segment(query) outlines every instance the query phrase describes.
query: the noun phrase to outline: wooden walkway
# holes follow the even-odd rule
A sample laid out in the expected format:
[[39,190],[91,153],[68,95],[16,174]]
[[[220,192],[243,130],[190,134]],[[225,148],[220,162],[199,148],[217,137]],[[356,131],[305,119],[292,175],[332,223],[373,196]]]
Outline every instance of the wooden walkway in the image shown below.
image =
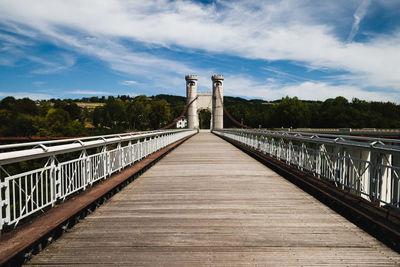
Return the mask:
[[135,265],[144,266],[292,266],[329,265],[352,266],[400,266],[400,255],[390,249],[310,196],[230,144],[209,133],[200,133],[190,139],[167,156],[136,180],[30,261],[27,265],[90,265],[105,266],[109,265],[130,266]]

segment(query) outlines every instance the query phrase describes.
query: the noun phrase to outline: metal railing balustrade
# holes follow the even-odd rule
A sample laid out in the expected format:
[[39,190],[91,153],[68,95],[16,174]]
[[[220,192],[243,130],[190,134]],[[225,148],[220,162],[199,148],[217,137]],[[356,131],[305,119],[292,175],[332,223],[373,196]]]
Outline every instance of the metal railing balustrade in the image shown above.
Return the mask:
[[286,163],[308,172],[316,176],[330,181],[338,187],[346,189],[353,193],[371,201],[376,202],[383,206],[387,205],[400,211],[400,140],[332,135],[304,134],[295,133],[295,134],[262,130],[234,129],[213,130],[214,133],[237,141]]
[[[127,133],[122,134],[58,140],[5,145],[0,146],[0,231],[6,226],[16,226],[19,221],[56,204],[57,202],[62,201],[72,194],[84,190],[98,181],[109,177],[113,174],[157,151],[162,148],[194,133],[195,130],[169,130]],[[32,163],[46,162],[38,168],[20,173],[9,173],[9,166],[27,162]]]

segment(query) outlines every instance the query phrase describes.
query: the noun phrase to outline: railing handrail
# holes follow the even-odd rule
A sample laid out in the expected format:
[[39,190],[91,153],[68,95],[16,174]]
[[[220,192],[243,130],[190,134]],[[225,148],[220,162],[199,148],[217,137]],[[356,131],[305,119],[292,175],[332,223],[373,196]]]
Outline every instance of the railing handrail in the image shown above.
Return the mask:
[[400,139],[384,138],[380,137],[376,137],[356,136],[351,135],[333,134],[321,133],[309,131],[285,131],[279,130],[275,131],[267,130],[262,130],[262,131],[275,133],[279,133],[292,135],[296,135],[309,136],[309,135],[316,136],[332,138],[336,138],[340,137],[344,139],[353,140],[374,141],[379,141],[383,142],[400,144]]
[[[44,145],[62,143],[81,141],[85,140],[98,139],[113,137],[125,136],[132,135],[137,135],[145,133],[156,133],[161,131],[159,130],[155,130],[151,131],[145,131],[131,132],[116,134],[103,135],[95,136],[73,137],[69,138],[65,138],[56,140],[40,141],[29,142],[17,143],[2,145],[0,145],[0,151],[4,149],[11,149],[23,147]],[[173,131],[175,130],[170,130]]]
[[[45,157],[78,151],[85,149],[89,149],[122,142],[126,142],[139,139],[153,137],[161,134],[172,133],[187,131],[189,129],[178,129],[176,130],[171,130],[153,131],[134,133],[128,133],[99,136],[84,138],[76,138],[65,140],[56,140],[61,142],[54,142],[50,141],[46,142],[31,142],[36,144],[37,147],[29,149],[14,151],[0,153],[0,166],[3,165],[13,163]],[[70,144],[66,144],[51,146],[46,146],[46,144],[63,143],[66,142],[70,142]],[[14,146],[14,148],[18,148],[20,146]]]
[[[352,138],[348,138],[348,136],[336,135],[330,135],[330,139],[326,136],[321,137],[322,135],[318,134],[314,134],[310,133],[306,135],[302,134],[289,134],[288,132],[276,131],[272,131],[244,129],[221,129],[218,131],[235,132],[253,133],[270,137],[286,139],[291,139],[291,140],[332,145],[347,146],[355,147],[365,149],[371,150],[372,149],[382,151],[391,152],[400,152],[400,145],[389,145],[382,142],[380,138],[375,138],[362,139],[366,141],[372,141],[369,143],[351,140]],[[389,139],[391,142],[393,140]],[[396,143],[400,141],[396,141]]]

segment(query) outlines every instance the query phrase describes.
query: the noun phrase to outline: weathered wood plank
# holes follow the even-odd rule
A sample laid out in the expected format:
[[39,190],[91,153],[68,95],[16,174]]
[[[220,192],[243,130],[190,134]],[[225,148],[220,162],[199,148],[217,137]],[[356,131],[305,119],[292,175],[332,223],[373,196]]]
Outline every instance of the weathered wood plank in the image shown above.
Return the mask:
[[28,265],[100,265],[195,266],[213,265],[224,266],[255,266],[337,265],[354,266],[400,266],[400,256],[396,253],[272,171],[217,137],[206,133],[200,133],[172,152],[133,183],[119,193],[57,241],[31,260]]

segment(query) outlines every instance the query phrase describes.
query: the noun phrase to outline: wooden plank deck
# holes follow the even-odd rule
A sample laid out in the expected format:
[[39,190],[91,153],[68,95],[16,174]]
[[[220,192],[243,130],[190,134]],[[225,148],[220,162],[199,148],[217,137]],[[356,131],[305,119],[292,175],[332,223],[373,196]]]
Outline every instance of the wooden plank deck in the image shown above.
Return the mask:
[[199,133],[164,158],[149,170],[38,255],[26,265],[37,265],[58,266],[62,265],[179,266],[294,266],[326,265],[353,266],[400,266],[400,255],[390,249],[310,196],[230,144],[209,133]]

